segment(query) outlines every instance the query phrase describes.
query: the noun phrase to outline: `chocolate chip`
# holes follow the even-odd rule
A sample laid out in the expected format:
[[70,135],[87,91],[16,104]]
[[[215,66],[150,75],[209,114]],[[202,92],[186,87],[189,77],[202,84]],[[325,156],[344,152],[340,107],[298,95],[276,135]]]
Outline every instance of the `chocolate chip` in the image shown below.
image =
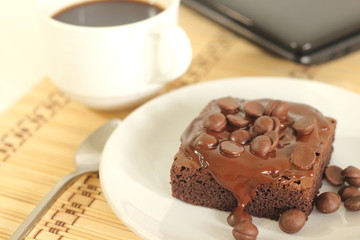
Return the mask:
[[287,102],[279,101],[275,106],[270,116],[277,117],[282,121],[286,119],[288,114],[288,109],[289,107]]
[[257,227],[250,221],[246,220],[242,220],[237,224],[235,225],[233,230],[232,233],[236,240],[256,240],[257,237],[259,232],[258,231]]
[[271,117],[274,123],[273,131],[274,130],[276,132],[278,132],[280,130],[281,124],[280,120],[276,117]]
[[217,101],[218,104],[220,108],[224,111],[231,113],[236,112],[238,111],[240,106],[239,102],[235,99],[230,97],[225,97],[227,98],[222,98],[218,100]]
[[235,142],[239,144],[246,144],[250,140],[251,136],[249,132],[246,130],[241,129],[233,131],[230,135],[230,139]]
[[241,210],[240,212],[239,209],[235,209],[235,210],[231,212],[227,219],[227,223],[231,226],[233,227],[242,221],[248,221],[252,222],[252,216],[249,214]]
[[269,152],[271,148],[272,144],[271,140],[269,136],[261,135],[253,139],[250,145],[250,149],[255,155],[262,156],[266,156]]
[[272,144],[270,150],[271,151],[273,151],[275,149],[279,142],[279,134],[275,131],[272,131],[268,132],[264,135],[267,136],[270,138]]
[[218,131],[218,132],[222,131],[226,128],[227,120],[226,122],[226,117],[221,113],[213,113],[209,115],[204,119],[204,127],[209,130],[214,131]]
[[360,195],[356,195],[358,196],[354,196],[347,199],[344,203],[344,205],[347,210],[354,211],[359,211],[360,209]]
[[357,187],[359,188],[360,186],[360,178],[352,178],[346,177],[345,180],[348,184],[352,186]]
[[248,127],[250,125],[250,121],[246,118],[243,116],[239,114],[230,114],[226,116],[230,124],[236,127],[243,128]]
[[264,106],[260,103],[256,101],[248,101],[244,106],[244,110],[247,115],[254,117],[259,117],[263,115],[264,111]]
[[277,117],[281,120],[285,120],[287,118],[288,112],[288,103],[278,100],[273,100],[269,102],[265,110],[265,115],[270,116]]
[[227,156],[232,157],[236,157],[241,155],[241,153],[245,151],[245,148],[242,146],[234,142],[230,141],[224,141],[220,143],[220,149],[221,153],[222,153]]
[[206,150],[215,149],[218,144],[218,142],[217,138],[209,134],[203,133],[199,135],[195,141],[195,145],[200,148]]
[[332,213],[339,209],[339,208],[341,204],[341,198],[337,193],[333,192],[324,192],[317,197],[315,201],[315,205],[318,211],[325,214]]
[[311,168],[315,162],[316,156],[315,151],[310,147],[306,145],[300,145],[296,147],[290,157],[290,162],[297,168],[303,170],[307,170]]
[[343,171],[340,167],[333,165],[331,166],[327,166],[324,173],[325,179],[331,184],[335,186],[339,186],[344,184],[344,178],[342,175],[342,171]]
[[306,222],[306,216],[301,210],[297,209],[291,209],[281,214],[279,219],[278,224],[281,230],[287,233],[291,234],[300,231]]
[[311,117],[304,117],[299,119],[294,122],[293,127],[297,133],[305,135],[311,133],[315,127],[315,118]]
[[266,107],[265,110],[264,114],[268,116],[271,116],[271,114],[275,107],[280,101],[281,100],[273,100],[269,101],[269,102]]
[[339,189],[338,193],[340,196],[342,201],[344,201],[351,197],[360,195],[360,192],[358,188],[353,186],[343,186],[343,187]]
[[273,130],[274,124],[274,122],[272,118],[268,116],[262,116],[258,118],[257,118],[254,123],[253,126],[253,130],[255,134],[257,134],[261,135],[272,130]]
[[360,170],[357,168],[353,166],[349,166],[343,170],[342,174],[345,178],[345,181],[350,185],[356,187],[360,187]]
[[359,178],[360,176],[360,170],[357,168],[353,166],[349,166],[343,170],[342,175],[345,177]]

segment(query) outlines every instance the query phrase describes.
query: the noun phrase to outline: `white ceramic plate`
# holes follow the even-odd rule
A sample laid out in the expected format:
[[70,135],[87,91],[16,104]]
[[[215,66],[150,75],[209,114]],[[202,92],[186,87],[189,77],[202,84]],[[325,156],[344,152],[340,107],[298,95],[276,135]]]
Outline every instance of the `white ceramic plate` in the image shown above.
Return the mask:
[[[352,164],[359,167],[360,145],[360,95],[342,89],[312,81],[280,78],[254,77],[250,78],[227,79],[198,84],[183,88],[157,98],[147,103],[128,116],[114,133],[106,146],[100,169],[101,184],[107,200],[118,217],[134,231],[145,239],[178,240],[233,240],[232,228],[228,226],[226,220],[228,213],[188,204],[175,199],[171,196],[170,179],[169,171],[175,154],[180,144],[180,137],[183,131],[190,122],[210,100],[218,97],[235,96],[248,99],[267,98],[272,98],[305,103],[312,105],[326,115],[336,118],[338,122],[336,133],[335,148],[331,163],[344,167]],[[304,228],[297,234],[289,235],[282,232],[277,226],[277,222],[265,219],[254,218],[254,223],[259,227],[259,240],[300,239],[333,240],[343,239],[350,240],[360,239],[360,212],[349,212],[342,206],[337,212],[329,215],[322,214],[314,210]],[[336,190],[325,183],[320,191]]]

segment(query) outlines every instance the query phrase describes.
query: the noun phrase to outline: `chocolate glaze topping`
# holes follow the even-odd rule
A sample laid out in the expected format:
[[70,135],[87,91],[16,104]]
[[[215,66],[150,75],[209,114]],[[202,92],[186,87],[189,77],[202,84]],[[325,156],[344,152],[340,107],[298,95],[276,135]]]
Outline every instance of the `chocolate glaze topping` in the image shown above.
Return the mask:
[[313,175],[313,166],[318,156],[323,150],[323,144],[329,140],[332,119],[325,117],[315,109],[307,105],[268,99],[262,99],[250,101],[229,97],[213,100],[206,109],[191,123],[182,136],[182,149],[191,163],[198,167],[207,168],[218,183],[232,192],[238,201],[238,206],[230,215],[228,219],[229,224],[233,226],[245,219],[252,219],[249,215],[243,211],[246,205],[252,200],[259,184],[268,183],[275,183],[282,180],[284,175],[288,179],[300,179]]

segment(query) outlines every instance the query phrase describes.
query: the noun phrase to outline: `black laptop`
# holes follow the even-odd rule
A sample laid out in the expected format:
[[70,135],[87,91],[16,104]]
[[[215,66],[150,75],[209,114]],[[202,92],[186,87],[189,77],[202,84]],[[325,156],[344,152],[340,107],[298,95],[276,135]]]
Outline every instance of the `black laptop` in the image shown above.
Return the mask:
[[318,64],[332,60],[348,54],[360,48],[360,0],[181,0],[184,4],[198,11],[208,17],[220,23],[249,40],[274,53],[290,60],[307,65]]

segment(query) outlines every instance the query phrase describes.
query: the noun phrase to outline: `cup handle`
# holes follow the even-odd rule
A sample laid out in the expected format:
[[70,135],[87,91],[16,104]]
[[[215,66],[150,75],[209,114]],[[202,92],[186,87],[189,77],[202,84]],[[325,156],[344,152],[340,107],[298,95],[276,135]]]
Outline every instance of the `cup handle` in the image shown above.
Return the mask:
[[156,27],[153,32],[157,37],[155,54],[156,56],[157,73],[159,77],[157,77],[150,82],[155,83],[159,83],[173,80],[181,75],[186,71],[189,66],[191,62],[192,56],[192,52],[190,40],[184,30],[180,27],[176,25],[169,25],[161,25]]

